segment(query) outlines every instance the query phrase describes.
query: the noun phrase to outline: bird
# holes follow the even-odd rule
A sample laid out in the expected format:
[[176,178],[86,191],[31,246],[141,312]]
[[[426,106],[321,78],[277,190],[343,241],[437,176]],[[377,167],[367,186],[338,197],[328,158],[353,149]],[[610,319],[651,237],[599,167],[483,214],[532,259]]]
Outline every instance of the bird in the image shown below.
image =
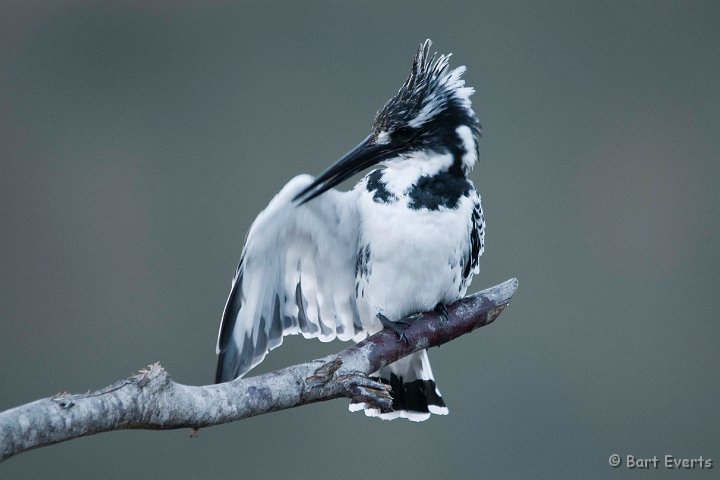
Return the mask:
[[[465,65],[450,69],[450,54],[430,54],[431,40],[422,41],[414,57],[410,74],[395,95],[376,114],[368,137],[318,176],[299,175],[289,181],[257,217],[248,231],[223,314],[216,346],[218,357],[215,382],[222,383],[241,377],[265,359],[268,352],[282,345],[284,335],[297,334],[327,342],[335,339],[358,342],[386,327],[404,339],[402,318],[421,312],[436,310],[447,320],[447,305],[464,296],[474,274],[479,273],[479,260],[484,251],[485,223],[480,196],[469,176],[478,158],[478,138],[482,130],[470,99],[475,90],[464,83]],[[391,387],[392,411],[384,411],[353,398],[349,410],[388,420],[399,418],[420,421],[449,412],[435,382],[426,349],[382,368],[370,377]],[[375,166],[349,192],[334,189],[340,182]]]

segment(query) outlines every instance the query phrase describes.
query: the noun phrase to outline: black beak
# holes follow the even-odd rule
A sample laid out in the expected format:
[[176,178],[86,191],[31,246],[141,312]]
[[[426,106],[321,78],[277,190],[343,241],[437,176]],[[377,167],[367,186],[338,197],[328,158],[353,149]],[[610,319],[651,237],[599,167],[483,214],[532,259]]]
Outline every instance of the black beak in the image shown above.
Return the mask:
[[366,138],[357,146],[319,175],[314,182],[303,190],[292,199],[299,202],[299,206],[320,195],[338,184],[344,180],[361,171],[380,162],[384,158],[393,151],[392,147],[387,144],[375,144],[372,140],[372,134]]

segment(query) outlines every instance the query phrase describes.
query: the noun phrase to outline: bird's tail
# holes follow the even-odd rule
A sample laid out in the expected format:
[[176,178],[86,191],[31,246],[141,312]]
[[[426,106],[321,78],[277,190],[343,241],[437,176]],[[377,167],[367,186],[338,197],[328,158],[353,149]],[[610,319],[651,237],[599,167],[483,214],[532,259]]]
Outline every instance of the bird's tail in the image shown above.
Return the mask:
[[428,419],[431,414],[447,415],[448,410],[435,384],[426,349],[403,358],[383,368],[370,377],[392,387],[391,394],[393,401],[393,411],[385,414],[361,401],[352,401],[349,407],[350,411],[364,410],[366,415],[389,420],[397,418],[406,418],[412,421],[422,421]]

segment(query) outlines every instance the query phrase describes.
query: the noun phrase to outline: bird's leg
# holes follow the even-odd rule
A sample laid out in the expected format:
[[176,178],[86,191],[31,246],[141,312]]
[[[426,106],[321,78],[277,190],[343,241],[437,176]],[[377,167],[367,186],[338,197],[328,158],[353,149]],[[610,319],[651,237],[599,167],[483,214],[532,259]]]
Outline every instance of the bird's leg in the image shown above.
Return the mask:
[[[314,388],[323,387],[332,381],[340,384],[344,391],[344,396],[348,397],[358,402],[362,402],[379,410],[384,413],[392,411],[392,398],[389,392],[391,387],[382,383],[377,379],[369,376],[361,372],[353,372],[335,377],[336,372],[339,370],[343,363],[340,358],[336,358],[331,361],[322,365],[314,371],[313,375],[305,379],[305,383],[309,386]],[[197,428],[192,430],[197,433]]]
[[373,377],[369,377],[362,373],[352,373],[338,378],[338,381],[345,387],[346,395],[356,402],[362,402],[383,412],[387,413],[392,411],[392,397],[390,394],[391,387],[382,383],[377,379]]
[[443,324],[448,322],[449,318],[449,311],[447,307],[444,303],[438,303],[435,308],[434,311],[440,315],[440,320]]
[[[383,326],[384,327],[390,329],[398,335],[398,343],[404,340],[406,344],[409,344],[409,341],[404,333],[404,329],[408,328],[411,325],[408,323],[403,321],[399,321],[395,322],[390,320],[386,316],[381,313],[378,313],[377,316]],[[404,328],[399,326],[404,324]]]

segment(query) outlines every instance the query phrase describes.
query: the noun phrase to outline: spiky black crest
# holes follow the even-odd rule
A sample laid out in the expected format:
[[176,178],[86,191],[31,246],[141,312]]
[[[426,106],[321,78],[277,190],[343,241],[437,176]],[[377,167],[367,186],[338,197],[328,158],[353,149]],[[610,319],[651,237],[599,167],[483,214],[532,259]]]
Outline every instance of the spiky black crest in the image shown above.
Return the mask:
[[477,133],[479,132],[479,122],[471,106],[470,96],[474,93],[474,89],[465,85],[462,75],[466,68],[462,66],[449,70],[449,59],[451,54],[446,55],[430,54],[431,40],[428,39],[420,45],[415,56],[410,74],[400,89],[376,115],[374,129],[376,133],[394,131],[400,128],[410,128],[417,129],[435,120],[441,115],[450,115],[445,119],[457,125],[463,124],[469,126]]

